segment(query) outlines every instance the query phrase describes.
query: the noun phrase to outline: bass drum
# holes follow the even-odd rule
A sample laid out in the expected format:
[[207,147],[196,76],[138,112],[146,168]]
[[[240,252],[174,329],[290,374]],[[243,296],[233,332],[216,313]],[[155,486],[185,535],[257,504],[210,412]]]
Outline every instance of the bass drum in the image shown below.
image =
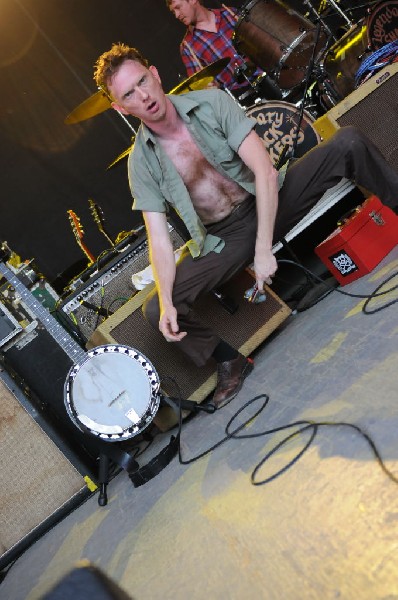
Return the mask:
[[142,431],[150,424],[157,412],[160,401],[159,388],[160,384],[158,376],[151,362],[134,348],[121,345],[105,345],[96,347],[88,352],[83,360],[72,367],[65,382],[65,405],[70,418],[79,429],[97,437],[104,441],[114,442],[121,441],[134,437]]
[[370,53],[370,48],[366,22],[363,20],[352,28],[327,51],[322,64],[322,69],[329,81],[332,89],[331,100],[331,105],[329,108],[343,99],[355,89],[355,76],[363,60]]
[[379,49],[383,46],[398,39],[398,1],[384,1],[377,4],[369,13],[367,26],[368,28],[368,37],[371,49],[375,51]]
[[[269,153],[271,159],[275,165],[285,147],[292,149],[294,145],[300,117],[300,110],[295,106],[286,102],[268,102],[251,107],[246,112],[246,116],[255,118],[257,123],[255,130],[262,140]],[[320,142],[320,136],[313,126],[314,119],[309,114],[304,111],[303,116],[298,134],[295,157],[300,157]]]
[[[238,53],[246,55],[256,65],[262,69],[275,79],[281,89],[291,89],[302,83],[305,78],[308,65],[312,57],[314,44],[316,43],[316,27],[305,17],[288,8],[278,0],[251,0],[242,7],[233,35],[233,43]],[[325,36],[323,31],[318,39],[316,57],[319,49],[325,46]]]

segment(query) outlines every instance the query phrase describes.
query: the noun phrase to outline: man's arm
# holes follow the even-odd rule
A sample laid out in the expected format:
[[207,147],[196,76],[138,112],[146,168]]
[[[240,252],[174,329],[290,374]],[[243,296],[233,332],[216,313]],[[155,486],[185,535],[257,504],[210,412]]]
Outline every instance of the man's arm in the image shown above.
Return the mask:
[[172,295],[176,270],[175,257],[171,241],[166,217],[164,213],[152,212],[143,212],[144,219],[149,240],[150,256],[158,292],[160,305],[160,315],[159,328],[167,341],[180,341],[186,334],[186,332],[179,332],[179,327],[177,321],[177,312],[173,304]]
[[256,197],[257,217],[258,221],[254,263],[254,267],[258,288],[262,291],[264,282],[269,283],[277,268],[276,260],[272,252],[273,233],[278,204],[278,175],[260,137],[252,130],[239,147],[238,154],[255,175]]

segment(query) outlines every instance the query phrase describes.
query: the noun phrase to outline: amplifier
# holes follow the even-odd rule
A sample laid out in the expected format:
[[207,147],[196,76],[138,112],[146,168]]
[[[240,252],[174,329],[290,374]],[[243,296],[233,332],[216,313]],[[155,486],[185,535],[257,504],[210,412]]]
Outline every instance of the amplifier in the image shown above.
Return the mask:
[[[87,344],[88,348],[104,344],[125,344],[137,349],[152,362],[162,382],[162,390],[171,397],[180,395],[183,399],[202,402],[216,386],[217,376],[215,363],[197,367],[178,349],[178,344],[168,344],[158,330],[153,329],[143,316],[142,304],[154,286],[150,285],[140,292],[97,328]],[[215,330],[221,338],[247,356],[256,348],[288,317],[291,312],[288,306],[268,287],[266,302],[257,304],[249,303],[244,297],[245,291],[253,286],[253,277],[248,271],[242,271],[222,287],[222,292],[237,308],[231,315],[213,294],[206,294],[194,304],[194,309],[200,318]],[[162,407],[153,421],[163,431],[176,424],[175,414],[170,407]]]
[[[78,329],[82,337],[87,340],[102,321],[101,317],[108,317],[128,301],[137,291],[132,282],[132,275],[146,268],[149,264],[149,254],[148,241],[146,237],[142,237],[109,261],[103,268],[92,273],[85,279],[84,273],[75,281],[71,284],[75,290],[58,305],[59,312],[64,314],[69,320],[71,326]],[[173,245],[175,250],[185,243],[176,230],[171,228],[170,233]]]
[[349,125],[355,126],[369,137],[378,148],[392,167],[398,170],[398,127],[396,126],[397,118],[398,94],[398,62],[390,65],[379,71],[342,101],[313,123],[314,127],[324,140],[330,137],[341,127]]
[[2,425],[0,444],[1,459],[0,470],[0,503],[1,507],[0,530],[0,569],[10,563],[41,535],[86,498],[89,494],[84,478],[70,461],[68,456],[61,451],[53,432],[49,436],[49,431],[44,429],[21,389],[6,373],[0,371],[0,398]]

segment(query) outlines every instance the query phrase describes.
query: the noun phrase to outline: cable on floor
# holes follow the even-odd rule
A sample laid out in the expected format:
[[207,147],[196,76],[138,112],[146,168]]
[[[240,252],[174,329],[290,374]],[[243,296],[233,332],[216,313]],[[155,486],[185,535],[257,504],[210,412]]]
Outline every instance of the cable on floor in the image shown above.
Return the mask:
[[[225,427],[225,436],[206,450],[195,456],[188,459],[182,457],[181,441],[182,427],[182,411],[179,409],[179,439],[178,452],[180,464],[187,465],[197,461],[219,447],[229,439],[254,439],[296,427],[297,429],[282,439],[260,460],[251,473],[251,484],[258,486],[271,482],[291,468],[303,456],[313,443],[320,428],[325,427],[348,427],[356,431],[365,439],[381,469],[389,479],[398,485],[398,478],[387,468],[375,443],[369,434],[360,427],[352,423],[343,421],[331,422],[325,421],[300,420],[287,424],[278,426],[261,432],[249,434],[240,433],[262,413],[268,404],[270,399],[269,395],[263,393],[251,399],[238,409],[230,419]],[[256,479],[260,469],[264,467],[265,463],[292,439],[305,433],[309,433],[309,438],[295,456],[276,472],[264,479]],[[231,430],[233,423],[245,409],[261,400],[260,407],[239,425]]]
[[[374,299],[388,294],[398,289],[398,284],[396,284],[390,288],[381,292],[378,291],[390,281],[394,278],[398,276],[398,272],[395,272],[387,278],[380,284],[376,288],[374,291],[369,294],[357,294],[345,291],[339,288],[334,288],[331,290],[327,290],[324,295],[319,298],[312,304],[307,307],[310,308],[319,302],[331,293],[336,292],[349,297],[364,299],[366,300],[362,309],[363,314],[373,314],[382,310],[398,302],[398,298],[397,298],[374,310],[370,310],[367,308],[370,302]],[[288,264],[298,267],[306,273],[314,278],[321,283],[325,283],[324,280],[301,264],[289,259],[280,259],[276,262],[281,263]]]

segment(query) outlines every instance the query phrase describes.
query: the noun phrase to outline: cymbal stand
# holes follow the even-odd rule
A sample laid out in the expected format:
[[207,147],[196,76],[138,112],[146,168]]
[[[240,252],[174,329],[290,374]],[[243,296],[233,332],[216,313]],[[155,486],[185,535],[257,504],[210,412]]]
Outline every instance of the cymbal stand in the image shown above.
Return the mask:
[[309,8],[310,12],[314,15],[316,23],[320,23],[326,32],[327,32],[329,39],[333,39],[333,41],[337,41],[337,39],[334,35],[331,30],[328,26],[325,21],[314,7],[311,2],[310,0],[303,0],[303,3]]
[[115,109],[116,111],[125,122],[132,131],[133,131],[135,137],[137,134],[137,133],[135,129],[128,120],[125,116],[125,115],[120,112],[119,110]]
[[348,16],[346,14],[338,5],[335,1],[336,0],[327,0],[328,3],[335,9],[337,13],[339,13],[341,17],[345,20],[350,28],[354,25],[354,22],[350,20]]
[[[301,101],[300,104],[300,111],[299,116],[294,135],[292,149],[286,153],[286,159],[294,158],[298,142],[298,137],[300,130],[304,114],[305,103],[305,99],[307,95],[311,75],[314,69],[315,55],[316,50],[321,32],[322,26],[321,20],[319,20],[316,27],[317,27],[315,35],[314,44],[312,53],[310,61],[307,68],[305,79],[305,83]],[[279,158],[278,164],[281,162]]]

